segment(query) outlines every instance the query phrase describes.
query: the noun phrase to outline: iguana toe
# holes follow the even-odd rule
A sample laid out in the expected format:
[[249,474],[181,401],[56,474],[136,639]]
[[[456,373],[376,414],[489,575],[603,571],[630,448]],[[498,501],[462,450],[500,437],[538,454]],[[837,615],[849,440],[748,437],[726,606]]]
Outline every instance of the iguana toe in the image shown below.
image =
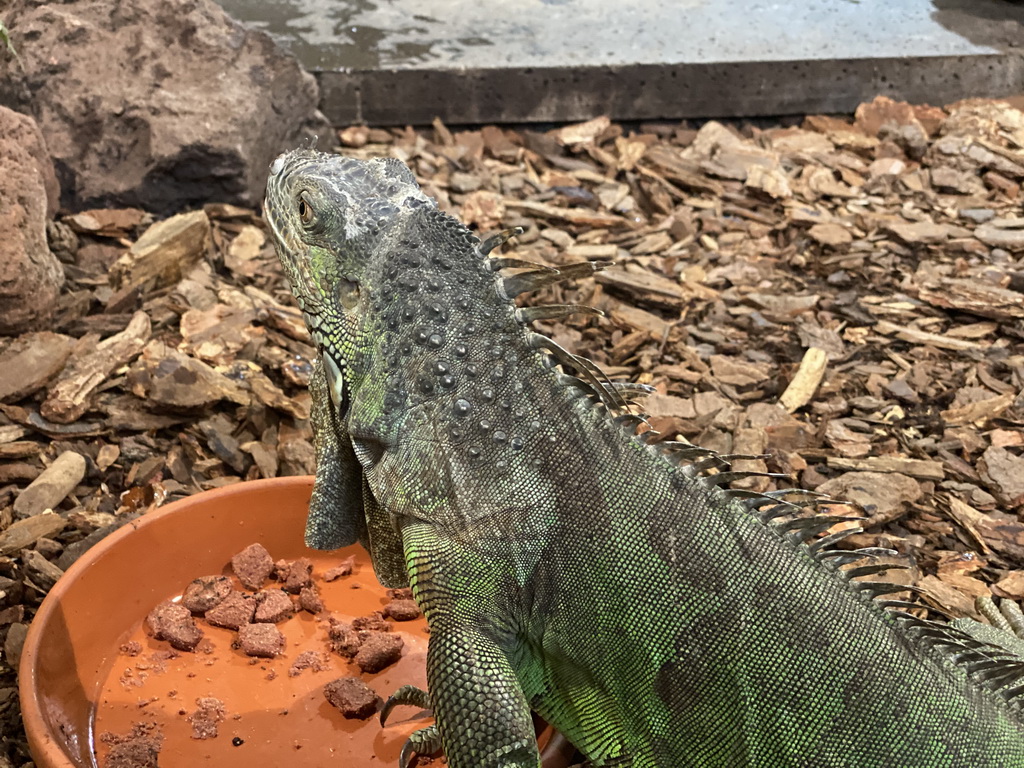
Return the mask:
[[1006,620],[1010,629],[1016,637],[1024,639],[1024,614],[1016,601],[1004,598],[1000,602],[1000,610],[1003,616]]
[[977,641],[995,645],[1024,659],[1024,617],[1019,606],[1012,600],[1004,599],[997,605],[990,596],[981,596],[976,599],[975,605],[979,613],[983,615],[989,623],[985,624],[968,618],[957,619],[951,622],[952,626],[968,634]]
[[439,731],[436,725],[432,725],[412,733],[403,746],[399,759],[400,768],[409,768],[413,754],[420,755],[433,754],[441,750],[441,743]]
[[380,722],[383,727],[395,706],[402,705],[414,706],[424,709],[431,709],[428,691],[407,684],[396,690],[385,703],[380,713]]

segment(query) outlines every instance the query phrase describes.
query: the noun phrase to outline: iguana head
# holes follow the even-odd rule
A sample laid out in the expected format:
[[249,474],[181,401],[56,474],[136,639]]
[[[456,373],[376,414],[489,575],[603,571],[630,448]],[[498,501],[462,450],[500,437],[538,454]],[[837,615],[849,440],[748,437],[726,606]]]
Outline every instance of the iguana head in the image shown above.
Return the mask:
[[366,277],[374,266],[372,259],[398,220],[397,214],[412,207],[434,206],[434,202],[421,192],[411,171],[397,159],[356,160],[302,148],[279,156],[271,165],[265,205],[266,218],[273,232],[277,251],[308,326],[322,354],[335,407],[341,407],[350,366],[368,305]]

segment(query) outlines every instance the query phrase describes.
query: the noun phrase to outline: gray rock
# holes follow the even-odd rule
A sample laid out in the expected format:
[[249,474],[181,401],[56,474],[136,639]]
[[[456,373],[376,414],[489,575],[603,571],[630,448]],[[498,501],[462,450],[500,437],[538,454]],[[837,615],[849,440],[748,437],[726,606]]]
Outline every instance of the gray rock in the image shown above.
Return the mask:
[[981,208],[972,208],[968,209],[959,209],[959,217],[965,219],[972,221],[977,224],[982,224],[991,221],[995,216],[995,211],[991,209]]
[[48,247],[46,233],[47,211],[55,211],[59,190],[41,132],[32,118],[0,106],[0,236],[0,334],[14,334],[43,326],[52,315],[64,277],[63,268]]
[[1024,219],[1014,219],[996,218],[984,224],[978,225],[974,231],[974,236],[982,242],[994,248],[1000,248],[1015,252],[1024,250]]
[[280,151],[297,146],[310,135],[333,136],[317,108],[319,96],[314,78],[264,33],[243,28],[211,0],[72,0],[60,3],[13,0],[4,19],[24,67],[8,62],[0,75],[0,102],[35,111],[62,183],[63,205],[73,210],[106,205],[136,206],[164,214],[216,200],[253,207],[261,200],[269,164]]

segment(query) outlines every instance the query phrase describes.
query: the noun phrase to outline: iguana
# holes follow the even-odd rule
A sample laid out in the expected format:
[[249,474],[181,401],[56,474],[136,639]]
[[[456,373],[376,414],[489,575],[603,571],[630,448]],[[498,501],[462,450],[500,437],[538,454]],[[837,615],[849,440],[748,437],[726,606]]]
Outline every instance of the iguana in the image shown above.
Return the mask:
[[717,455],[686,444],[654,442],[637,431],[639,417],[623,406],[644,388],[607,383],[593,365],[530,329],[530,322],[579,310],[577,306],[516,307],[515,296],[555,280],[591,274],[599,263],[552,268],[490,254],[510,233],[481,241],[422,192],[408,168],[396,159],[359,160],[303,149],[277,157],[270,169],[265,212],[284,270],[321,355],[311,380],[317,465],[306,543],[325,550],[360,541],[368,548],[379,580],[388,587],[409,585],[430,626],[426,692],[404,689],[387,704],[429,702],[437,721],[411,738],[410,752],[444,751],[452,768],[536,767],[539,763],[531,710],[555,727],[596,767],[1008,768],[1024,766],[1023,663],[1013,652],[1021,648],[995,631],[979,640],[955,627],[914,617],[910,603],[885,598],[904,586],[862,579],[892,566],[874,550],[838,550],[834,516],[799,514],[808,497],[728,490],[737,475]]

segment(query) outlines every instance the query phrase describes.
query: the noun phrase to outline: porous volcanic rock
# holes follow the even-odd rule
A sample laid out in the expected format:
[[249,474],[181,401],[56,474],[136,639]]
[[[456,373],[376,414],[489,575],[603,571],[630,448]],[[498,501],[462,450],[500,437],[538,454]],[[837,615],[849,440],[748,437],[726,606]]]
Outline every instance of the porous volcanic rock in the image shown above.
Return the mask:
[[64,279],[63,267],[47,246],[46,217],[55,210],[59,189],[41,132],[32,118],[0,106],[0,236],[0,333],[13,334],[44,326],[51,315]]
[[297,146],[310,135],[331,136],[329,126],[317,109],[319,95],[315,79],[264,33],[242,27],[211,0],[72,0],[60,3],[14,0],[3,18],[23,67],[0,45],[0,104],[35,112],[62,184],[62,205],[73,210],[111,205],[134,206],[164,214],[216,200],[254,207],[262,198],[269,164],[280,151]]

